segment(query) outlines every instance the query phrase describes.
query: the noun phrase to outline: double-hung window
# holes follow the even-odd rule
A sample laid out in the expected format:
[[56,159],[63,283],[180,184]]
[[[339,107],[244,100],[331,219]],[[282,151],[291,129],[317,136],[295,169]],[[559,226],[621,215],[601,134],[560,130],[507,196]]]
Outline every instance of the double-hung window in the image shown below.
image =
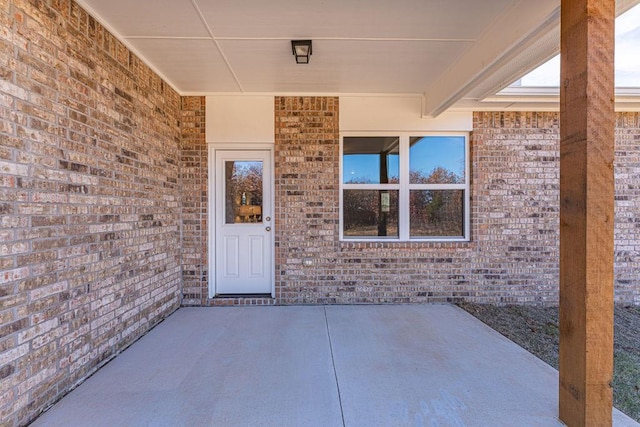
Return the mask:
[[469,179],[468,134],[440,134],[436,135],[399,133],[386,136],[355,136],[345,135],[341,140],[341,239],[346,240],[386,240],[399,241],[422,240],[453,241],[469,240]]

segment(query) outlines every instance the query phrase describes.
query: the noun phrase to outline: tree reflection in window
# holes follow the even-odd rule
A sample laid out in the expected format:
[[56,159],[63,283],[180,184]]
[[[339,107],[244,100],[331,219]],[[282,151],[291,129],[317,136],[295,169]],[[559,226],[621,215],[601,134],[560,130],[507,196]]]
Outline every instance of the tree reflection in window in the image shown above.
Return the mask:
[[414,136],[402,134],[398,136],[381,136],[377,137],[345,136],[342,141],[342,235],[346,238],[386,238],[403,240],[440,238],[457,240],[467,238],[469,189],[467,153],[468,136],[460,134]]
[[230,224],[239,223],[262,222],[263,177],[263,165],[261,161],[225,161],[225,223]]
[[461,184],[465,182],[465,139],[457,136],[427,136],[423,137],[410,137],[410,184]]
[[454,236],[463,236],[464,214],[464,192],[461,190],[410,190],[410,236],[415,237]]
[[343,210],[344,236],[350,236],[373,237],[377,236],[384,237],[398,237],[398,190],[392,190],[388,191],[382,190],[345,190],[343,194]]

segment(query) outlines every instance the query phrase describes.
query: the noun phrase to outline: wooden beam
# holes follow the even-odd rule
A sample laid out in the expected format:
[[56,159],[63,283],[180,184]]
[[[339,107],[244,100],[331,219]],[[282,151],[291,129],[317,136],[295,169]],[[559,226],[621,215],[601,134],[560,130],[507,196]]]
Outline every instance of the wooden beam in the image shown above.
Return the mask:
[[560,419],[569,426],[606,426],[612,423],[613,326],[613,253],[614,187],[613,163],[614,157],[614,34],[615,0],[561,0],[560,178],[560,308],[559,405]]

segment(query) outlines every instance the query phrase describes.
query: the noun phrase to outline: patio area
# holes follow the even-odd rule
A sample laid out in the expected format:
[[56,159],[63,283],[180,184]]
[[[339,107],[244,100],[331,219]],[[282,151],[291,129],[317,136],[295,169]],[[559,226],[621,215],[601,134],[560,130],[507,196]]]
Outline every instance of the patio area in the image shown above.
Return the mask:
[[[227,308],[181,308],[64,398],[31,425],[36,426],[406,426],[558,426],[558,374],[555,370],[457,307],[443,304],[428,305],[231,307]],[[639,424],[614,409],[614,426],[634,426]]]

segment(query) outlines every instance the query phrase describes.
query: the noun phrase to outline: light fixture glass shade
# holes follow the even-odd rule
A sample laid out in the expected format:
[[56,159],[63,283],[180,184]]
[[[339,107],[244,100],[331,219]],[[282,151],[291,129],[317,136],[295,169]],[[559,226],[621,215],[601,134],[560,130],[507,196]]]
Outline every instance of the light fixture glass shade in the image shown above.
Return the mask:
[[308,56],[309,54],[309,46],[303,45],[297,45],[299,46],[295,46],[295,55],[298,56]]
[[312,53],[312,44],[311,40],[291,40],[292,48],[292,52],[296,59],[296,63],[301,64],[309,64],[309,58]]

